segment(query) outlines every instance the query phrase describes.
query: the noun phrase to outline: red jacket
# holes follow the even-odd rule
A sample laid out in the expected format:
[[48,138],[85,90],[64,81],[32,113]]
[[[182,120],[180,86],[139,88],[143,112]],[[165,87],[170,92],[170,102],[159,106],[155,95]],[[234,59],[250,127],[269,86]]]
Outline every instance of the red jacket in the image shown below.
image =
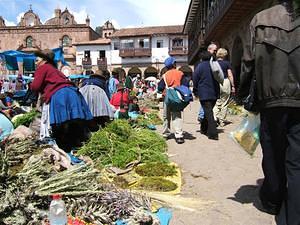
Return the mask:
[[30,87],[32,91],[39,92],[42,94],[43,99],[45,103],[49,103],[52,96],[55,92],[64,87],[70,86],[74,86],[73,85],[64,74],[60,72],[60,71],[50,64],[44,64],[40,66],[39,66],[36,71],[34,75],[34,79]]
[[[120,107],[121,101],[122,92],[120,91],[117,92],[112,95],[111,101],[110,99],[110,104],[112,104],[117,110]],[[123,104],[124,106],[128,106],[129,104],[129,96],[128,92],[124,91],[123,94]]]

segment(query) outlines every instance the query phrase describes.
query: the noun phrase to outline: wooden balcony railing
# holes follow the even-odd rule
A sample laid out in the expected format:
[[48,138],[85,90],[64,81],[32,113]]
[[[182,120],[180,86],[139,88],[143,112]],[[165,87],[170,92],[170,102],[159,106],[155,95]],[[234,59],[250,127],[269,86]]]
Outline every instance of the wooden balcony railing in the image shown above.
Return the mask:
[[125,57],[151,57],[152,52],[151,49],[152,48],[132,48],[128,49],[120,49],[119,54],[119,56],[124,58]]
[[98,58],[97,61],[97,65],[100,70],[106,70],[107,68],[107,58],[105,57],[101,58]]
[[82,65],[84,69],[91,68],[92,66],[92,62],[91,58],[83,58],[82,61]]
[[241,0],[215,0],[212,6],[208,10],[206,19],[205,32],[205,40],[210,41],[213,39],[217,40],[219,38],[234,27],[239,24],[242,20],[248,16],[256,10],[262,5],[262,0],[253,0],[249,1]]
[[188,48],[186,47],[171,47],[169,50],[169,55],[171,56],[186,55],[188,54]]

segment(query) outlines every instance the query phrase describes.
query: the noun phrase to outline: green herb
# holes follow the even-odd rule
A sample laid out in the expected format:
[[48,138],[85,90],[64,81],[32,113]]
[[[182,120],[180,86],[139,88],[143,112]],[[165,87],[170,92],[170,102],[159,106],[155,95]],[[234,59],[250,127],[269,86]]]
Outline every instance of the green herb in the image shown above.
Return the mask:
[[136,173],[140,175],[141,176],[151,177],[152,176],[162,176],[164,177],[169,176],[173,176],[177,174],[176,167],[173,165],[167,164],[165,163],[155,162],[153,163],[146,163],[142,165],[140,165],[135,169]]
[[85,155],[89,156],[98,163],[99,166],[110,165],[125,169],[127,164],[134,161],[149,162],[168,162],[167,154],[165,154],[167,146],[165,140],[161,136],[154,132],[146,129],[133,129],[126,120],[115,120],[102,130],[94,133],[90,139],[78,152],[81,155]]
[[16,119],[13,123],[14,127],[16,128],[21,125],[27,126],[27,128],[30,124],[40,113],[34,110],[31,111],[17,118]]
[[159,177],[143,177],[135,186],[135,187],[140,188],[144,190],[155,191],[164,191],[162,192],[172,191],[176,189],[178,185],[173,182],[163,178]]

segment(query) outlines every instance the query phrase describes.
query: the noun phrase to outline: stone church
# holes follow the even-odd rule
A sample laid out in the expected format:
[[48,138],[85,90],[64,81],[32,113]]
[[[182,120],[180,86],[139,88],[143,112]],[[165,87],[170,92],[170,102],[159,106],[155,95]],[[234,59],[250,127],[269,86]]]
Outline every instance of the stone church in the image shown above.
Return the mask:
[[70,68],[64,68],[70,70],[69,73],[74,73],[76,68],[75,64],[76,58],[76,48],[73,44],[76,42],[80,42],[91,41],[99,38],[99,34],[94,31],[90,26],[90,20],[87,16],[85,24],[78,24],[75,20],[73,15],[69,12],[67,8],[63,11],[59,8],[55,9],[55,17],[48,20],[43,24],[40,20],[39,16],[30,8],[24,15],[17,26],[5,26],[5,21],[0,15],[0,51],[13,50],[18,50],[30,53],[39,50],[48,48],[52,49],[53,48],[63,47],[66,60],[70,66]]

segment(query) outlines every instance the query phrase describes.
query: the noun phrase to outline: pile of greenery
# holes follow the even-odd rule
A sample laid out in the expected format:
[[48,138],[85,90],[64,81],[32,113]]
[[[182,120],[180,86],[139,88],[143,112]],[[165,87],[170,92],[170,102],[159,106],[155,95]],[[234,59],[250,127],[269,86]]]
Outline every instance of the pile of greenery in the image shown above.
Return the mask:
[[34,110],[33,110],[29,112],[24,114],[24,115],[18,117],[14,120],[12,121],[15,128],[16,128],[21,125],[23,125],[29,127],[30,123],[38,116],[41,114],[38,111]]
[[177,174],[176,168],[175,165],[165,164],[167,163],[155,162],[150,162],[152,163],[147,163],[137,166],[137,169],[136,167],[135,172],[141,176],[151,177],[156,176],[162,176],[164,177],[169,176],[173,176]]
[[121,168],[125,168],[130,163],[135,161],[142,162],[169,162],[166,153],[167,146],[164,139],[156,133],[146,129],[136,129],[131,127],[128,121],[124,120],[115,120],[102,130],[94,133],[90,139],[77,153],[81,155],[86,155],[90,157],[100,166],[104,166],[109,165]]

